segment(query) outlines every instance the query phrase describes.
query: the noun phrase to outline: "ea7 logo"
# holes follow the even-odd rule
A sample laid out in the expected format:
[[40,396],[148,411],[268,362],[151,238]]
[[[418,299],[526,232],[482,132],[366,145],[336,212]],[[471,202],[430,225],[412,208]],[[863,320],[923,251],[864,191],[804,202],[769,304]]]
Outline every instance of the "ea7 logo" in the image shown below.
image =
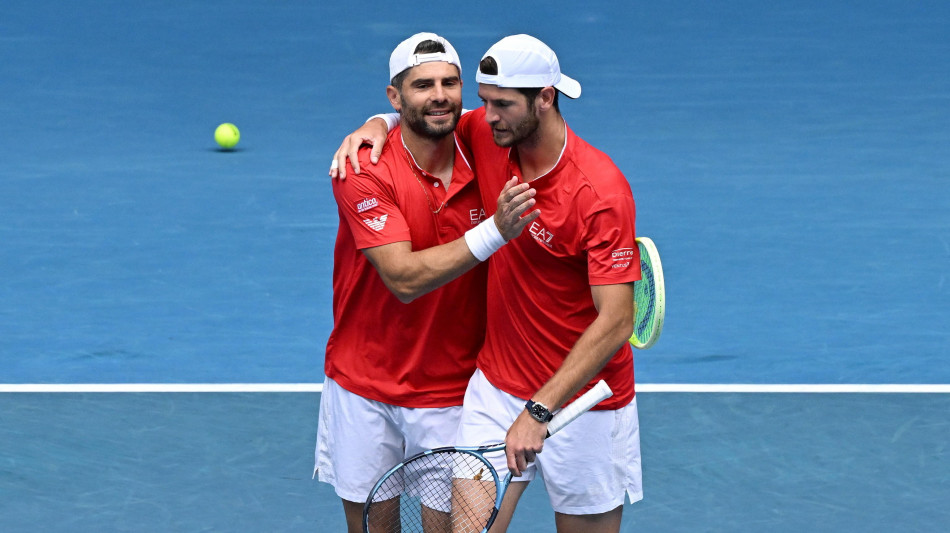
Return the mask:
[[370,228],[378,232],[384,228],[386,221],[388,217],[388,213],[379,217],[374,217],[372,220],[368,219],[363,220]]
[[486,218],[486,214],[484,209],[470,209],[469,212],[470,217],[470,221],[473,226],[477,225]]
[[536,240],[548,247],[552,247],[552,241],[554,234],[548,231],[535,221],[529,226],[529,231]]

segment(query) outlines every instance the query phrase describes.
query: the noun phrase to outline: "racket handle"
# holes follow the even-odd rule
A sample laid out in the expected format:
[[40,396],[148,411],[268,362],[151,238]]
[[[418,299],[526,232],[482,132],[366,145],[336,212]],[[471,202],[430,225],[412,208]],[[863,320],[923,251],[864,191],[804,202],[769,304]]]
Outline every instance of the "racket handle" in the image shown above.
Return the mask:
[[547,429],[548,437],[552,436],[579,416],[592,408],[602,401],[613,395],[612,391],[604,380],[600,380],[596,385],[576,400],[559,411],[549,423]]

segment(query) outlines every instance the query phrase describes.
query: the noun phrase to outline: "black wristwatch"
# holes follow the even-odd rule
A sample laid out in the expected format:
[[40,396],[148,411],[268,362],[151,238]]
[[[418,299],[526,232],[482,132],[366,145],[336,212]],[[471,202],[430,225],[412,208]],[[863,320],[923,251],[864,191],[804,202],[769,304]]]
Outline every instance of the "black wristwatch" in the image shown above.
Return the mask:
[[539,422],[544,423],[550,422],[553,417],[553,415],[547,407],[541,403],[535,402],[532,400],[528,400],[524,407],[532,417]]

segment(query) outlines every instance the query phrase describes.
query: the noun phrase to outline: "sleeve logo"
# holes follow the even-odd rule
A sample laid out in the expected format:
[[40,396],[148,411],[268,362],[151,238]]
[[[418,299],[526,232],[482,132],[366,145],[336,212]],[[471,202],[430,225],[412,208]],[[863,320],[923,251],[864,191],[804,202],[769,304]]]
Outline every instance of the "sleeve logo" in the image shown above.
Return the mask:
[[376,198],[366,198],[356,203],[357,212],[361,213],[378,206],[378,202]]
[[372,229],[378,232],[383,230],[389,214],[385,214],[379,217],[375,217],[372,219],[364,219],[363,221]]
[[617,249],[611,252],[611,256],[613,263],[612,268],[624,268],[629,267],[634,256],[634,248],[620,248],[622,249]]

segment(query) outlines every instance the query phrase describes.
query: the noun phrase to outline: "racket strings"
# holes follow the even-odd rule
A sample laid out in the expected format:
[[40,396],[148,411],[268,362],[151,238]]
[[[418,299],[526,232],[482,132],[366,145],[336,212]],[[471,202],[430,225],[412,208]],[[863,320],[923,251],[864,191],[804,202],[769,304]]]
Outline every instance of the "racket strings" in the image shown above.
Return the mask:
[[655,302],[656,296],[652,265],[645,260],[641,258],[641,267],[642,281],[635,284],[636,293],[635,297],[637,313],[636,334],[638,338],[643,339],[649,328],[652,327],[652,323],[655,316]]
[[493,471],[477,457],[468,453],[453,451],[445,451],[424,455],[408,462],[388,476],[374,493],[367,511],[368,533],[477,533],[482,531],[494,514],[496,485]]

